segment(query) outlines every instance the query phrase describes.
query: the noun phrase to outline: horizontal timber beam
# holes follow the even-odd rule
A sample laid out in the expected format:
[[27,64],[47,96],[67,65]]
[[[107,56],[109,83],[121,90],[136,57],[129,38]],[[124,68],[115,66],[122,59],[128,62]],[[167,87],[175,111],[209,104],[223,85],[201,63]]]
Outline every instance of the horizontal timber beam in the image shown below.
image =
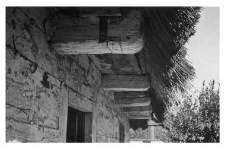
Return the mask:
[[124,107],[123,110],[123,114],[129,119],[150,119],[151,117],[152,110],[150,106],[142,106],[140,107]]
[[102,89],[106,90],[121,91],[145,91],[149,89],[150,88],[150,84],[149,81],[148,76],[140,75],[117,75],[107,74],[103,74],[102,77],[102,83],[101,85]]
[[138,111],[135,111],[131,112],[124,112],[122,113],[128,116],[131,115],[144,115],[151,116],[151,111],[142,111],[136,112]]
[[129,107],[142,106],[146,106],[150,105],[150,98],[148,97],[142,97],[140,98],[131,98],[119,99],[119,100],[115,98],[115,104],[120,107]]
[[[100,16],[121,16],[120,9],[119,7],[77,7],[76,9],[75,7],[75,11],[77,9],[78,12],[79,10],[79,16],[82,17]],[[66,9],[68,9],[67,7]],[[73,7],[72,9],[74,9]]]
[[150,112],[151,113],[152,112],[152,108],[149,106],[138,106],[136,107],[123,107],[123,113],[130,112]]
[[[141,15],[139,11],[133,10],[127,14],[123,19],[119,19],[115,22],[116,19],[112,17],[108,17],[108,22],[106,25],[107,30],[105,32],[105,41],[100,43],[99,39],[100,35],[99,31],[101,27],[99,17],[79,17],[68,15],[61,15],[57,21],[56,29],[51,37],[51,45],[56,53],[63,54],[107,54],[105,53],[114,54],[135,54],[143,49],[143,41],[140,32],[140,25]],[[101,13],[97,15],[102,15]]]
[[139,98],[146,97],[147,92],[141,91],[131,91],[133,92],[129,91],[125,91],[121,92],[114,92],[114,98],[117,99],[132,98]]
[[151,115],[149,114],[137,113],[131,114],[133,113],[129,114],[123,114],[129,119],[151,119]]

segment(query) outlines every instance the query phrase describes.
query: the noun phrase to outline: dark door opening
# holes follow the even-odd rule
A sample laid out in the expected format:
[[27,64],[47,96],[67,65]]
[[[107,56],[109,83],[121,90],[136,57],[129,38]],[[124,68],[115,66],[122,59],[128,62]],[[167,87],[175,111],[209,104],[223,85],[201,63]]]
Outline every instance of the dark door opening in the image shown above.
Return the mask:
[[67,129],[66,142],[70,143],[75,142],[92,142],[92,118],[93,114],[90,112],[83,112],[78,110],[71,107],[68,107],[68,112],[67,125]]
[[84,142],[85,119],[85,113],[70,107],[68,107],[68,112],[67,129],[67,135],[66,142]]
[[119,123],[119,141],[120,143],[124,143],[125,141],[124,142],[125,134],[125,129],[123,124]]

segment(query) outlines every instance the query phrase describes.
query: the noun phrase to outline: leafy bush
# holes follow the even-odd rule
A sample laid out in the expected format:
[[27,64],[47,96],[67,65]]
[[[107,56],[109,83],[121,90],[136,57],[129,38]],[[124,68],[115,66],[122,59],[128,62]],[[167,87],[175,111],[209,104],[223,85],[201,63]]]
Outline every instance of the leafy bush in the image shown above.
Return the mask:
[[202,89],[199,93],[195,92],[195,94],[187,95],[184,96],[181,102],[170,103],[167,111],[165,114],[165,121],[163,122],[164,126],[164,132],[161,139],[167,142],[219,142],[220,134],[220,119],[219,108],[220,110],[219,101],[220,98],[219,93],[219,88],[215,91],[215,85],[214,81],[211,81],[208,86],[203,85]]

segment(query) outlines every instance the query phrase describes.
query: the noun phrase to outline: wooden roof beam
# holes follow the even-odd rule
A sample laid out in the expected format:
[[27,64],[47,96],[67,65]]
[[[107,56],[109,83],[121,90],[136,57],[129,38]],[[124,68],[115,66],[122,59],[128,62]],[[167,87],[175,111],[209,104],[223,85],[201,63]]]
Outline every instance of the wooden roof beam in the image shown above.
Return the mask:
[[139,98],[131,98],[119,99],[115,99],[115,104],[120,107],[129,107],[142,106],[146,106],[150,105],[150,98],[148,97],[143,97]]
[[150,112],[151,114],[152,110],[151,106],[139,106],[135,107],[123,107],[123,113],[129,112],[127,113],[132,112]]
[[118,75],[106,74],[102,74],[102,83],[101,85],[102,89],[106,90],[119,91],[145,91],[149,89],[150,88],[150,84],[149,81],[148,76],[142,75]]
[[123,110],[123,114],[129,119],[150,119],[151,117],[152,110],[151,106],[141,106],[139,107],[124,107]]
[[76,10],[79,11],[79,15],[82,17],[98,16],[121,16],[120,9],[119,7],[76,7]]
[[64,14],[59,15],[57,22],[58,24],[53,28],[57,28],[51,36],[51,45],[56,53],[63,54],[103,54],[107,53],[112,54],[134,54],[142,50],[143,46],[143,42],[142,38],[140,34],[140,23],[141,15],[139,11],[133,10],[124,18],[119,18],[111,17],[104,16],[96,17],[78,17],[71,15],[62,15]]
[[128,91],[125,91],[121,92],[114,92],[114,97],[115,99],[119,99],[134,98],[139,98],[146,97],[147,96],[147,92],[143,91],[131,91],[133,92]]
[[147,113],[148,114],[144,113],[133,113],[127,114],[129,113],[124,113],[125,116],[129,119],[151,119],[151,114]]

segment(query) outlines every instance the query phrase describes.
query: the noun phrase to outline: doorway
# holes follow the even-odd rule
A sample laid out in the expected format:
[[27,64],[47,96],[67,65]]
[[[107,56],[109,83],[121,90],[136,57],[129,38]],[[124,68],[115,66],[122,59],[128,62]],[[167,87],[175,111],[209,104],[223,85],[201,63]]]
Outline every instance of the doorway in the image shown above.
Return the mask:
[[124,143],[125,142],[124,137],[125,139],[125,128],[123,124],[119,123],[119,141],[120,143]]
[[78,110],[71,107],[68,107],[68,112],[67,125],[67,129],[66,142],[69,143],[73,143],[78,142],[76,143],[88,142],[92,142],[91,134],[92,132],[92,113],[90,112],[83,112]]

